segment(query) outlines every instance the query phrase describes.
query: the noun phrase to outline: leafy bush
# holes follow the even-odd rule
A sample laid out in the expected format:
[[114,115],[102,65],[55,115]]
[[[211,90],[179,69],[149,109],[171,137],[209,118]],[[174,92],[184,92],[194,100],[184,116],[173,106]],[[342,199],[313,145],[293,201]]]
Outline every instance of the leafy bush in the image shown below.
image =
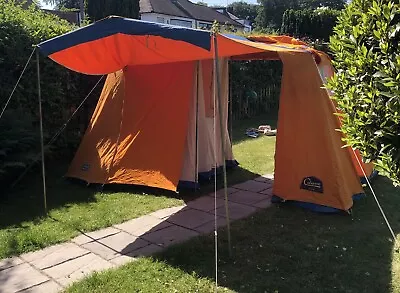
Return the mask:
[[258,10],[258,14],[256,18],[256,23],[258,28],[264,28],[269,27],[273,29],[278,29],[282,28],[283,16],[286,10],[294,9],[295,10],[312,10],[324,7],[331,9],[336,9],[338,10],[343,9],[347,1],[345,0],[257,0],[260,5]]
[[302,38],[307,37],[315,40],[316,39],[328,41],[333,32],[333,29],[336,24],[337,18],[340,11],[326,8],[322,8],[314,10],[309,9],[301,10],[286,10],[283,16],[283,21],[281,31],[283,34],[287,34],[295,37]]
[[26,168],[31,163],[34,161],[39,151],[39,134],[35,129],[34,124],[30,115],[26,115],[22,109],[14,110],[6,111],[0,123],[0,182],[8,181],[18,176],[22,169]]
[[[5,0],[0,0],[0,61],[0,106],[3,107],[19,77],[35,45],[42,41],[62,34],[72,30],[73,26],[53,15],[47,14],[33,6],[26,10],[13,1]],[[0,163],[0,170],[3,174],[2,179],[11,177],[5,175],[11,162],[15,168],[25,166],[29,160],[25,157],[28,144],[30,150],[34,150],[33,145],[39,145],[35,138],[39,130],[38,123],[37,80],[35,54],[28,65],[26,71],[17,88],[6,112],[0,123],[0,151],[2,155]],[[71,108],[75,107],[94,84],[91,78],[71,72],[47,58],[41,57],[41,82],[43,102],[44,128],[46,137],[52,136],[63,124],[71,112]],[[71,126],[58,142],[58,147],[67,147],[74,146],[79,142],[80,124]]]
[[377,165],[397,183],[400,183],[400,60],[400,50],[399,46],[400,34],[400,5],[398,1],[380,0],[354,0],[339,17],[338,25],[334,29],[335,34],[331,39],[331,49],[335,56],[334,64],[337,70],[336,76],[330,81],[328,86],[332,90],[339,109],[342,113],[342,130],[349,145],[360,150],[366,159],[376,161]]

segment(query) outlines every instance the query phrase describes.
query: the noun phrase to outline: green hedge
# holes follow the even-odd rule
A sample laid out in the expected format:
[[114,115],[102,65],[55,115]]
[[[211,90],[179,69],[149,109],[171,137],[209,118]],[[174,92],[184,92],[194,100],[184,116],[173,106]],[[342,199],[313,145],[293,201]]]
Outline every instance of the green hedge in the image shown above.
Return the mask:
[[338,24],[335,28],[335,33],[331,40],[331,49],[334,54],[337,73],[328,86],[333,92],[339,108],[342,113],[343,123],[342,130],[346,137],[346,142],[353,147],[359,149],[365,158],[375,161],[378,166],[398,184],[400,184],[400,49],[400,6],[399,1],[377,0],[366,1],[362,0],[353,0],[340,16]]
[[302,38],[306,37],[306,38],[323,40],[328,41],[330,36],[333,34],[333,29],[336,24],[338,15],[339,15],[340,11],[331,9],[322,9],[310,10],[312,9],[297,10],[289,9],[291,10],[286,10],[283,16],[283,21],[281,31],[283,34],[287,34],[295,37]]
[[230,65],[230,77],[233,120],[238,120],[248,118],[273,111],[277,111],[279,105],[279,101],[282,71],[282,61],[268,61],[256,60],[254,61],[233,61]]
[[[43,41],[70,31],[75,27],[53,15],[48,14],[32,6],[26,10],[12,1],[6,0],[0,0],[0,62],[0,106],[3,107],[18,79],[35,45]],[[36,60],[35,54],[17,88],[6,112],[0,121],[0,183],[8,185],[32,160],[39,151],[39,141],[37,85]],[[45,142],[62,126],[75,106],[82,100],[84,95],[88,92],[94,83],[93,78],[74,73],[58,65],[48,58],[41,57],[41,82],[43,103]],[[74,120],[74,124],[58,139],[56,147],[66,149],[77,145],[82,127]]]

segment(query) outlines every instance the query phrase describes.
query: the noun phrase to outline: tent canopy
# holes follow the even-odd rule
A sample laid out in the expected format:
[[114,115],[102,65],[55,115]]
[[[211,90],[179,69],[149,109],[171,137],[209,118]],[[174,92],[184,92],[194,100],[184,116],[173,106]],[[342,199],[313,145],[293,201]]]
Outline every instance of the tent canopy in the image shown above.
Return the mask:
[[[218,34],[213,35],[209,32],[116,17],[111,17],[88,26],[37,45],[44,54],[63,66],[81,73],[92,74],[109,74],[103,93],[77,156],[69,174],[93,182],[138,184],[174,190],[185,172],[185,162],[185,151],[199,141],[189,135],[192,123],[198,116],[192,106],[199,102],[205,128],[211,130],[217,118],[207,116],[205,106],[216,100],[215,76],[212,61],[218,41],[218,57],[225,68],[215,71],[228,80],[228,60],[282,60],[283,66],[277,137],[276,141],[274,195],[285,200],[301,201],[347,211],[352,205],[352,196],[364,193],[349,149],[343,148],[342,133],[334,130],[340,128],[339,118],[333,114],[336,110],[324,85],[324,76],[329,74],[331,64],[327,55],[309,47],[299,40],[286,36],[254,36],[248,37]],[[227,118],[228,81],[221,90],[226,106],[219,119],[226,125]],[[162,131],[155,146],[154,128],[167,127]],[[204,159],[197,151],[188,151],[186,157]],[[205,132],[201,142],[212,142],[212,132]],[[96,167],[96,178],[80,174]],[[212,155],[219,150],[205,147],[205,152]],[[174,137],[170,135],[169,129],[174,129]],[[166,124],[167,118],[173,125]],[[172,147],[171,140],[177,145]],[[90,154],[92,161],[87,162]],[[230,139],[221,135],[221,139]]]
[[[206,31],[148,22],[118,17],[110,17],[69,33],[43,42],[38,45],[43,54],[65,67],[81,73],[99,75],[113,73],[128,66],[157,64],[198,60],[213,59],[213,40],[210,32]],[[249,39],[242,37],[218,34],[218,57],[237,57],[237,59],[264,59],[275,60],[280,59],[278,52],[310,52],[317,56],[316,52],[299,41],[290,37],[253,37]]]

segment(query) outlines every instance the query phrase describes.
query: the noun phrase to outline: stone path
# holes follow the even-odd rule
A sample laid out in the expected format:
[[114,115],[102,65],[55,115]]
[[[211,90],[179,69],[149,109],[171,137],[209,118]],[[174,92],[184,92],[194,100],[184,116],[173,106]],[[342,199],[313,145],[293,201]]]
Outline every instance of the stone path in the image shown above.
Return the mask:
[[[49,247],[39,251],[24,254],[17,257],[0,260],[0,293],[28,292],[33,293],[48,293],[59,292],[65,287],[91,273],[121,265],[133,260],[138,257],[151,255],[169,246],[189,239],[195,236],[212,232],[214,228],[214,192],[189,202],[182,206],[163,209],[130,221],[97,231],[83,234],[66,243]],[[269,207],[273,182],[271,175],[266,175],[228,188],[229,200],[229,208],[231,220],[244,218],[261,209]],[[218,190],[217,195],[217,213],[219,226],[226,226],[223,190]]]

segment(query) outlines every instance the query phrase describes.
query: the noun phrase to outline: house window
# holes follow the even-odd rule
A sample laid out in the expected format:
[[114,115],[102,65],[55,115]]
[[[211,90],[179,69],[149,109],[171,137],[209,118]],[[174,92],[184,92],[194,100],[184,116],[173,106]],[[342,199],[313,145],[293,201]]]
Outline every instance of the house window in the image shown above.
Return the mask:
[[192,21],[181,20],[177,19],[171,19],[170,22],[171,25],[175,25],[185,27],[191,28],[192,26]]
[[212,24],[203,22],[199,22],[198,24],[198,28],[201,29],[206,30],[210,30],[212,28]]
[[156,19],[157,23],[165,23],[165,18],[163,17],[157,17],[157,21]]

